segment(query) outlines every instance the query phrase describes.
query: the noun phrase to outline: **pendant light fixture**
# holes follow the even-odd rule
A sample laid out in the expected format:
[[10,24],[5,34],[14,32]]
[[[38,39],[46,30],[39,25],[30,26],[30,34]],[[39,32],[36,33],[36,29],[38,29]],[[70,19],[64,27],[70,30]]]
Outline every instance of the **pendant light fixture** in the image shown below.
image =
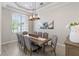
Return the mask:
[[[39,16],[36,11],[36,3],[36,1],[34,5],[35,7],[34,9],[33,7],[33,10],[32,15],[29,16],[29,20],[34,21],[35,20],[39,20],[40,19]],[[33,3],[34,3],[34,2],[33,1]]]

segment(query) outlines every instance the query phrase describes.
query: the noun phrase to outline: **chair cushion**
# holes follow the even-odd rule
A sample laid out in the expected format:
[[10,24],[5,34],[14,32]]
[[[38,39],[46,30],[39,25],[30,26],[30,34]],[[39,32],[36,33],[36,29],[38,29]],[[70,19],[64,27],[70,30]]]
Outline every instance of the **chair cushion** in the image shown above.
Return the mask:
[[32,51],[37,50],[38,50],[39,47],[35,45],[31,45]]

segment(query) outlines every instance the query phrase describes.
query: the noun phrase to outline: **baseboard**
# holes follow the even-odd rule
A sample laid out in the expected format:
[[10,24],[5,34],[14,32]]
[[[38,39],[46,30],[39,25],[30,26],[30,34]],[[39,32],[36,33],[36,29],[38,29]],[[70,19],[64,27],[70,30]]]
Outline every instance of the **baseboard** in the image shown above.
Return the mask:
[[17,40],[10,40],[12,41],[7,41],[2,43],[1,45],[4,45],[10,43],[17,42]]
[[58,47],[59,46],[65,47],[65,45],[60,43],[57,43]]
[[56,52],[58,56],[65,56],[65,45],[60,43],[57,43],[57,45]]

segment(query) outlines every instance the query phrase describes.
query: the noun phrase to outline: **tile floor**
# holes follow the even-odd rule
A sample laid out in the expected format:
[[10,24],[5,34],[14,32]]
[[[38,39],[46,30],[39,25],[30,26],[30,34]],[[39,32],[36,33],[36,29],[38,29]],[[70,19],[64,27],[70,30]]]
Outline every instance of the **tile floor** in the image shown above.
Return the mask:
[[[22,50],[24,49],[19,48],[18,43],[16,42],[12,42],[14,43],[5,44],[7,45],[2,45],[2,51],[1,56],[29,56]],[[36,56],[47,56],[40,51],[40,53],[34,53],[31,55]],[[47,53],[48,56],[54,56],[54,54]]]

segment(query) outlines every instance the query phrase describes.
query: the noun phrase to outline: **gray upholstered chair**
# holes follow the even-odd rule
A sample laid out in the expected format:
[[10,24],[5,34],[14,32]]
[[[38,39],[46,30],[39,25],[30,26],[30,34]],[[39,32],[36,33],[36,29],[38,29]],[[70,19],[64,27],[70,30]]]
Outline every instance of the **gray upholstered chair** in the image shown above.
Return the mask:
[[48,38],[48,33],[46,32],[43,33],[43,38],[49,39]]
[[35,45],[33,45],[31,44],[31,40],[32,38],[28,36],[24,36],[25,42],[25,46],[27,47],[26,51],[27,49],[27,52],[29,52],[31,56],[33,51],[38,50],[39,47]]
[[23,35],[27,35],[28,33],[29,32],[25,31],[24,30]]
[[21,41],[19,33],[15,34],[17,35],[18,43],[21,44]]
[[34,32],[35,35],[37,35],[37,32]]
[[37,35],[40,37],[42,37],[42,32],[38,32]]
[[25,49],[24,48],[25,44],[24,40],[24,36],[20,33],[17,33],[18,43],[20,44],[21,48]]
[[51,52],[52,53],[53,51],[56,56],[56,49],[57,41],[58,39],[56,35],[53,35],[51,40],[51,44],[50,45],[46,45],[45,48],[45,52]]
[[21,44],[21,45],[24,49],[25,43],[25,42],[23,34],[20,34]]

